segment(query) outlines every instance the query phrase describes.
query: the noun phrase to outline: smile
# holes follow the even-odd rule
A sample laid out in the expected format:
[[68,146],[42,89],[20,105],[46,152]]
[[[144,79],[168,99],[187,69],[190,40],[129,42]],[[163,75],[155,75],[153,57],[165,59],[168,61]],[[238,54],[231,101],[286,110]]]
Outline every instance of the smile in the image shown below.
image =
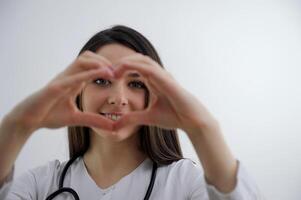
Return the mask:
[[117,121],[119,118],[120,120],[121,114],[117,114],[105,113],[99,113],[104,116],[105,116],[105,117],[110,119],[114,121]]

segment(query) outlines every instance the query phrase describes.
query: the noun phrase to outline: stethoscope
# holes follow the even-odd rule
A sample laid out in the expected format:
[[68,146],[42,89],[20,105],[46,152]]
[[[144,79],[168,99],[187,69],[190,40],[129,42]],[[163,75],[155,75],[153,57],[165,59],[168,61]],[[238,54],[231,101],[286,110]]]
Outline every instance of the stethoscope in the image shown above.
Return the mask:
[[[67,192],[71,193],[75,200],[81,200],[76,192],[76,191],[71,188],[67,187],[63,187],[63,184],[66,173],[69,167],[77,158],[77,156],[75,156],[75,157],[69,160],[64,168],[61,176],[60,177],[59,185],[59,189],[51,194],[46,198],[46,200],[50,200],[54,198],[61,193],[66,192]],[[144,198],[144,200],[148,200],[151,194],[154,184],[156,178],[156,174],[157,168],[158,168],[157,163],[153,162],[153,165],[151,179],[149,184],[148,189]]]

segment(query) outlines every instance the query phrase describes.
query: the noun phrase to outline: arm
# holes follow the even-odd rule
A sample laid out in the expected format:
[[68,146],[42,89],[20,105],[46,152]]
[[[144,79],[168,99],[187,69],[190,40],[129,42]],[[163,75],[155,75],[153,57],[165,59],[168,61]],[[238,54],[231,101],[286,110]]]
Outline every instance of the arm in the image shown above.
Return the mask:
[[26,98],[13,108],[2,120],[0,126],[0,186],[4,183],[5,179],[9,174],[18,155],[23,146],[34,131],[40,128],[49,128],[53,129],[68,126],[73,126],[77,125],[82,126],[89,126],[98,127],[110,130],[112,126],[112,122],[106,118],[96,114],[81,112],[75,104],[74,99],[85,85],[99,76],[108,77],[112,76],[108,67],[111,64],[103,57],[98,56],[91,52],[86,51],[82,54],[67,68],[52,80],[45,86],[36,92]]
[[238,165],[236,160],[232,154],[224,139],[219,125],[216,120],[212,120],[212,122],[203,125],[198,128],[190,130],[185,130],[195,149],[199,159],[201,162],[204,170],[206,181],[210,184],[214,185],[216,188],[222,192],[227,193],[231,191],[235,188],[236,184],[236,177]]
[[122,116],[115,126],[117,129],[128,124],[142,124],[155,125],[164,128],[179,128],[185,131],[188,135],[196,151],[205,171],[205,175],[209,182],[224,192],[231,191],[235,186],[236,173],[237,169],[237,164],[222,136],[218,123],[208,110],[202,104],[199,100],[179,85],[171,75],[160,67],[158,63],[146,56],[139,54],[135,56],[129,57],[122,60],[118,63],[114,72],[116,77],[120,77],[126,70],[136,70],[143,75],[147,87],[151,94],[148,107],[145,111],[136,112],[132,112]]
[[3,185],[4,181],[11,171],[13,166],[20,151],[30,136],[33,131],[29,129],[16,126],[19,123],[13,123],[13,119],[12,121],[7,115],[1,122],[0,127],[0,187]]
[[[151,94],[148,107],[142,111],[131,112],[124,115],[118,120],[114,126],[116,130],[128,124],[139,125],[154,125],[162,128],[171,129],[179,128],[185,131],[191,141],[204,168],[206,181],[221,192],[226,193],[236,189],[230,198],[235,199],[243,199],[239,197],[245,196],[247,199],[253,197],[253,192],[255,197],[259,196],[255,188],[254,183],[247,178],[245,173],[238,173],[242,171],[237,160],[233,156],[222,135],[219,123],[201,102],[193,95],[176,82],[174,78],[167,72],[156,62],[150,58],[140,54],[135,55],[137,56],[127,57],[120,61],[114,70],[115,77],[119,77],[128,70],[134,70],[139,72],[144,77],[146,86]],[[202,187],[201,180],[197,180],[196,185]],[[192,188],[192,190],[200,190],[203,188]],[[224,199],[229,199],[229,196],[225,196]],[[246,179],[246,181],[238,181]],[[224,194],[218,194],[219,196]]]

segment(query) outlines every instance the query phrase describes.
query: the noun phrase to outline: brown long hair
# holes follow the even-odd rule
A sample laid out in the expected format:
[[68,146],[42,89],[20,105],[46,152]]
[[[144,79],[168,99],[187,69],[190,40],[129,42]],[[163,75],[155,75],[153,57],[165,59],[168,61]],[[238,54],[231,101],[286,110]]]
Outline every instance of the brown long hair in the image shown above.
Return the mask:
[[[173,130],[165,129],[153,126],[143,126],[139,129],[140,149],[147,154],[150,159],[158,164],[164,165],[172,163],[173,161],[177,161],[183,158],[182,152],[178,138],[178,134],[176,129]],[[85,51],[88,50],[95,52],[101,47],[105,45],[115,43],[123,45],[134,50],[139,53],[149,56],[164,68],[160,58],[157,52],[151,43],[142,34],[131,28],[121,25],[117,25],[97,33],[86,43],[79,53],[79,55]],[[90,127],[70,126],[68,129],[69,153],[70,159],[83,155],[88,149],[90,145]],[[76,97],[76,105],[82,112],[82,100],[81,94]],[[146,104],[148,104],[148,97],[149,93],[147,91],[146,95],[147,97]]]

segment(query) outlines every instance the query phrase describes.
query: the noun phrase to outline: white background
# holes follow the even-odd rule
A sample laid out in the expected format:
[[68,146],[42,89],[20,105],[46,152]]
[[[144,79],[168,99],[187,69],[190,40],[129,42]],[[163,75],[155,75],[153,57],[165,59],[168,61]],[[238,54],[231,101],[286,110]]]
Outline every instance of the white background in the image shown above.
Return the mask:
[[[2,0],[0,4],[0,89],[1,93],[0,104],[0,118],[10,111],[17,103],[43,86],[72,62],[83,45],[94,33],[117,24],[130,26],[145,35],[154,45],[158,51],[167,70],[171,72],[181,85],[199,98],[202,102],[220,122],[225,137],[236,157],[242,161],[268,200],[301,200],[301,144],[301,120],[301,68],[301,1],[286,0],[280,1],[170,1],[99,1],[32,1]],[[31,137],[23,148],[16,161],[16,172],[17,176],[26,170],[43,164],[54,159],[65,160],[67,156],[66,128],[56,130],[41,129]],[[181,142],[185,156],[197,160],[193,147],[184,132],[180,132]]]

